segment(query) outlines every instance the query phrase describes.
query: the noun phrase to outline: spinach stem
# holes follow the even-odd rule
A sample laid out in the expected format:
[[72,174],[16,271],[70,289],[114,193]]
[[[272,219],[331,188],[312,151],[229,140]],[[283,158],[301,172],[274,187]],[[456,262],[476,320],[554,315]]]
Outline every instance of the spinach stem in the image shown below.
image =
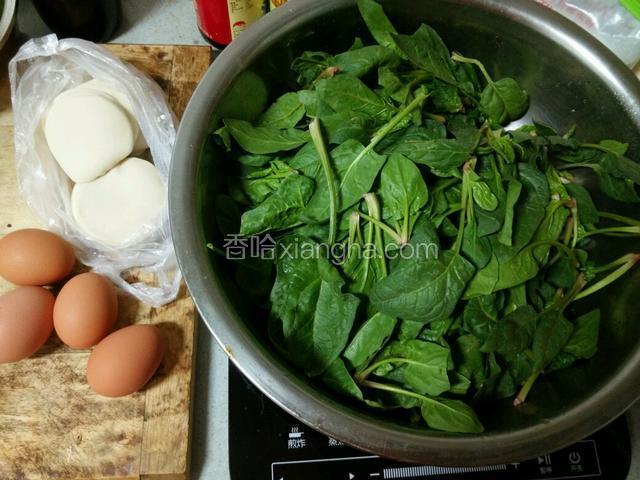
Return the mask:
[[472,201],[471,202],[471,207],[469,207],[470,198],[471,198],[469,180],[470,172],[474,170],[476,159],[473,158],[466,162],[463,168],[463,174],[461,192],[461,209],[459,225],[456,239],[452,250],[457,254],[459,254],[461,249],[463,240],[467,211],[469,208],[473,208]]
[[398,245],[399,246],[403,245],[401,236],[397,234],[395,230],[387,225],[383,222],[375,218],[361,212],[358,214],[364,219],[370,222],[384,231],[391,236]]
[[379,129],[369,143],[355,159],[350,165],[343,176],[343,181],[340,186],[341,188],[344,180],[348,178],[353,168],[365,157],[372,152],[377,145],[407,116],[413,112],[417,108],[421,107],[428,96],[426,93],[418,94],[415,99],[402,110],[395,115],[389,122]]
[[409,239],[410,232],[409,231],[409,210],[408,203],[406,206],[405,204],[404,219],[401,235],[405,243],[407,243]]
[[485,78],[489,84],[494,84],[493,80],[486,69],[482,62],[476,59],[465,57],[456,52],[454,52],[452,56],[452,60],[457,62],[462,63],[472,64],[478,67]]
[[573,137],[577,129],[577,125],[575,123],[563,136],[564,139],[569,139]]
[[329,193],[329,212],[330,210],[328,243],[331,247],[335,242],[337,231],[337,194],[336,187],[334,182],[335,178],[332,169],[328,152],[322,134],[319,121],[316,117],[309,126],[310,135],[320,159],[322,167],[324,171]]
[[391,358],[386,358],[375,363],[371,365],[364,370],[354,375],[358,383],[361,383],[365,381],[369,375],[382,366],[391,363],[401,363],[417,365],[423,365],[423,364],[415,360],[408,359],[399,357],[395,357]]
[[360,243],[362,238],[360,232],[360,218],[357,212],[351,212],[349,219],[349,237],[348,235],[349,250],[353,244],[357,242]]
[[636,234],[640,235],[640,225],[635,225],[633,226],[624,226],[610,227],[592,230],[587,232],[583,235],[583,239],[594,235],[602,234],[619,233],[632,234]]
[[551,307],[560,311],[563,312],[572,301],[576,300],[579,294],[586,285],[587,281],[584,274],[580,274],[577,278],[570,290],[563,296],[554,302],[553,306]]
[[557,248],[563,252],[572,262],[576,266],[580,265],[575,254],[574,250],[570,248],[566,245],[557,241],[549,240],[547,241],[541,241],[535,242],[526,247],[526,250],[533,249],[542,246],[553,246]]
[[598,144],[585,143],[581,145],[582,146],[580,147],[593,149],[601,151],[605,153],[612,153],[617,156],[619,156],[617,153],[608,148]]
[[514,400],[513,403],[514,406],[517,407],[525,403],[527,397],[532,388],[535,383],[541,372],[537,371],[532,373],[528,379],[526,380],[518,394]]
[[[369,272],[370,259],[370,255],[364,255],[363,262],[364,266],[363,271],[364,279],[363,277],[362,285],[366,285],[368,280]],[[374,227],[371,223],[367,226],[369,227],[366,234],[366,245],[371,245],[373,239]],[[352,216],[354,215],[358,217],[358,222],[361,217],[360,213],[356,212],[352,212]],[[360,239],[360,244],[363,244],[361,237]],[[358,233],[360,233],[360,229],[358,226]]]
[[434,188],[430,190],[430,196],[431,196],[456,184],[459,183],[460,180],[456,178],[454,178],[447,180],[443,181]]
[[615,268],[625,264],[638,255],[632,253],[623,256],[607,264],[593,269],[592,271],[596,274],[603,273],[615,269]]
[[[375,245],[378,253],[377,257],[379,258],[380,266],[383,276],[387,277],[387,270],[386,259],[384,253],[382,234],[380,227],[376,225],[375,228]],[[380,222],[381,214],[380,206],[377,197],[374,193],[366,193],[364,196],[370,215]]]
[[580,300],[608,286],[629,271],[640,259],[640,254],[633,254],[626,263],[610,274],[575,296],[574,300]]
[[564,163],[566,164],[554,166],[558,171],[565,170],[576,168],[589,168],[594,170],[598,170],[599,169],[599,165],[587,163]]
[[[571,242],[573,237],[574,242],[577,242],[577,233],[576,222],[575,217],[570,217],[565,225],[564,231],[562,235],[562,243],[568,247]],[[548,268],[553,265],[560,259],[563,252],[558,251],[547,264],[544,268]],[[570,247],[575,249],[575,244]]]
[[415,398],[420,400],[430,402],[437,403],[436,401],[426,396],[397,387],[390,385],[376,382],[368,381],[363,381],[361,385],[365,387],[386,391],[403,395]]
[[578,212],[577,205],[574,200],[574,202],[570,209],[572,217],[571,219],[572,223],[573,239],[572,237],[571,248],[575,249],[578,241],[579,231],[578,229],[579,225],[579,217]]
[[608,212],[599,211],[598,216],[609,219],[621,222],[630,225],[636,226],[640,226],[640,220],[639,220],[624,216]]

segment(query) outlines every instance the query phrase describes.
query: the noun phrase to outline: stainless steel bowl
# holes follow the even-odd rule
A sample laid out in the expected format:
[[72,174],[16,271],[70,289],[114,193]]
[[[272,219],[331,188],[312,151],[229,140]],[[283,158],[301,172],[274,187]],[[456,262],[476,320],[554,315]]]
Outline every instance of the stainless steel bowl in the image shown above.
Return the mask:
[[[227,276],[224,264],[211,256],[204,245],[212,239],[216,213],[210,201],[224,182],[219,163],[223,158],[208,137],[224,110],[234,109],[240,114],[260,107],[256,99],[264,88],[272,95],[280,93],[291,79],[287,64],[304,49],[333,50],[348,48],[355,35],[367,35],[353,0],[293,0],[254,25],[220,55],[197,88],[180,126],[170,179],[170,210],[174,241],[181,268],[203,319],[236,366],[270,398],[307,425],[366,451],[405,461],[445,465],[491,464],[523,460],[567,445],[597,430],[621,414],[640,394],[640,315],[636,307],[640,275],[636,271],[595,299],[603,311],[600,352],[593,360],[541,380],[524,408],[514,409],[508,401],[497,405],[491,410],[480,412],[487,431],[482,435],[447,434],[401,424],[337,398],[309,380],[276,354],[260,329],[267,319],[257,317]],[[564,130],[577,123],[579,137],[586,139],[618,138],[631,144],[632,157],[639,153],[640,109],[640,83],[625,66],[597,41],[565,19],[529,0],[391,0],[382,2],[399,31],[413,32],[420,22],[428,22],[440,32],[449,46],[468,56],[479,57],[496,77],[513,76],[531,93],[532,104],[527,119],[533,118]],[[240,97],[230,94],[236,82],[254,82],[253,95]],[[619,246],[609,243],[599,246],[603,259]]]

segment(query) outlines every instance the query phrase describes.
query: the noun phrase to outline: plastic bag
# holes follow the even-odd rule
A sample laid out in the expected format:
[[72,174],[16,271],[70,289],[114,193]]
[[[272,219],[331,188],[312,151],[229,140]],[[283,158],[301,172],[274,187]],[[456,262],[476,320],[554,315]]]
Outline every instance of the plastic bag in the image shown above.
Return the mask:
[[[123,247],[114,247],[92,240],[82,233],[72,214],[71,205],[72,182],[64,173],[50,152],[44,136],[41,120],[52,100],[61,92],[94,78],[110,83],[129,98],[135,118],[150,149],[154,163],[166,185],[176,132],[174,117],[159,86],[143,73],[120,60],[106,49],[91,42],[78,39],[58,39],[54,34],[26,42],[9,63],[9,73],[14,116],[15,140],[15,157],[19,184],[26,200],[43,225],[65,238],[74,246],[78,259],[93,270],[106,276],[121,289],[152,306],[160,306],[175,299],[181,283],[181,274],[177,266],[169,225],[168,208],[164,209],[156,232],[135,244]],[[132,270],[136,268],[136,277],[142,280],[131,283],[127,280]]]
[[630,67],[635,66],[640,60],[640,21],[628,9],[621,5],[620,0],[535,0],[538,2],[560,13],[573,21],[589,32],[607,46]]

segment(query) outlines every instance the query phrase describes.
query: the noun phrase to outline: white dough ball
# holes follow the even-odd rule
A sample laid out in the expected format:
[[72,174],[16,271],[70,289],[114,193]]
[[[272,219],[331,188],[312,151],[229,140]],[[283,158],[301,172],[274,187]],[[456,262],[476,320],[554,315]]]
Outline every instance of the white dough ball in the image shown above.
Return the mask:
[[117,89],[107,82],[97,79],[93,79],[78,86],[76,90],[90,90],[102,92],[111,95],[128,113],[132,122],[138,127],[138,132],[132,152],[135,155],[142,152],[148,148],[146,141],[136,121],[131,103],[128,98],[124,93]]
[[120,246],[144,239],[157,231],[161,213],[167,204],[167,190],[158,171],[152,163],[138,158],[132,157],[119,164],[103,176],[89,183],[76,184],[73,189],[71,199],[72,212],[80,228],[91,238],[113,246]]
[[119,105],[112,96],[99,92],[73,89],[62,93],[52,102],[46,117],[44,127],[45,136],[51,152],[66,174],[76,183],[92,181],[116,165],[132,152],[138,129],[131,121],[125,109]]

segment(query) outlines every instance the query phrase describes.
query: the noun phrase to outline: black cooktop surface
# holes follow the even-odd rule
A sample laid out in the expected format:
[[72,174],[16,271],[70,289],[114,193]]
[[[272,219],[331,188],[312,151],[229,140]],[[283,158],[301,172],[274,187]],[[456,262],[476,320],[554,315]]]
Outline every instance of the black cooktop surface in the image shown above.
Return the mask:
[[594,479],[625,480],[629,471],[631,458],[629,432],[625,418],[620,418],[594,435],[567,448],[526,462],[474,468],[446,468],[426,465],[420,466],[402,464],[361,452],[316,432],[287,414],[265,397],[230,364],[229,371],[229,448],[231,480],[359,480],[363,479],[507,480]]

